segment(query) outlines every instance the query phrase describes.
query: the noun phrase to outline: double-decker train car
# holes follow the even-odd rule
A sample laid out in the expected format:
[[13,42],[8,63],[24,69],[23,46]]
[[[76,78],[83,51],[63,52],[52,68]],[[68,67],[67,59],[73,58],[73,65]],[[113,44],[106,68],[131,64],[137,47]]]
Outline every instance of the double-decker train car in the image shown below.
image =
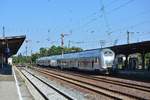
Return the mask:
[[74,53],[70,53],[62,55],[58,55],[45,57],[40,58],[36,60],[36,63],[41,66],[60,67],[58,68],[65,69],[63,68],[68,69],[77,69],[81,70],[96,71],[107,71],[112,68],[114,60],[115,55],[113,51],[109,49],[94,49],[92,50],[87,50],[79,52]]

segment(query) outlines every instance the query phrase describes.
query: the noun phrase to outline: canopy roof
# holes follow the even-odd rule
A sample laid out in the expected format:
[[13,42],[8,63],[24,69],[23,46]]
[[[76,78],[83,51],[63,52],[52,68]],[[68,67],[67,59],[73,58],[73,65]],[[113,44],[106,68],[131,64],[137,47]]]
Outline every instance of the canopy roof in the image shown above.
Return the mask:
[[25,35],[21,35],[23,36],[18,36],[4,37],[0,37],[0,49],[1,47],[0,51],[0,55],[4,54],[6,50],[6,48],[9,48],[10,53],[9,51],[9,57],[17,53],[17,52],[21,46],[24,41],[26,37]]
[[110,47],[115,53],[116,54],[123,54],[127,55],[135,53],[146,53],[150,52],[150,41],[142,41],[144,42],[139,42],[130,44],[118,45]]

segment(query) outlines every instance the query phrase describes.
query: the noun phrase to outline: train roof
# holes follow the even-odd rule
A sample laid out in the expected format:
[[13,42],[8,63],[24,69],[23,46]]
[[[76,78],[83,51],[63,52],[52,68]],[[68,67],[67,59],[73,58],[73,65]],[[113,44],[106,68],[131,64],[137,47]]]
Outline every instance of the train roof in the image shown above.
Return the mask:
[[[61,55],[57,55],[44,57],[37,59],[40,60],[45,60],[48,59],[46,60],[51,59],[55,60],[66,59],[70,59],[83,58],[94,57],[98,57],[100,55],[100,51],[103,49],[91,49],[93,50],[88,50],[77,52],[64,54],[63,56]],[[104,49],[107,50],[111,50],[109,49]]]

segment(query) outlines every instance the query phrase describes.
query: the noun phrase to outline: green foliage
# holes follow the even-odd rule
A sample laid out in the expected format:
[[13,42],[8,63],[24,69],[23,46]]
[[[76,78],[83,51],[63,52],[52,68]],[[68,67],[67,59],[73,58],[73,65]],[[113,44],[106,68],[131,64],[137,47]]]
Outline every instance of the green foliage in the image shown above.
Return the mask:
[[30,56],[25,57],[27,56],[17,55],[19,56],[13,56],[13,63],[16,64],[22,64],[28,62],[32,61],[30,60]]
[[78,47],[74,47],[68,48],[67,47],[61,48],[63,47],[52,45],[54,46],[52,46],[49,48],[48,49],[44,48],[40,48],[39,51],[40,52],[35,53],[30,56],[23,56],[20,54],[17,56],[13,56],[13,63],[16,64],[31,63],[35,63],[37,58],[39,58],[45,56],[58,55],[62,53],[62,49],[64,52],[65,53],[76,52],[84,50]]
[[150,59],[150,53],[147,53],[145,56],[145,58]]

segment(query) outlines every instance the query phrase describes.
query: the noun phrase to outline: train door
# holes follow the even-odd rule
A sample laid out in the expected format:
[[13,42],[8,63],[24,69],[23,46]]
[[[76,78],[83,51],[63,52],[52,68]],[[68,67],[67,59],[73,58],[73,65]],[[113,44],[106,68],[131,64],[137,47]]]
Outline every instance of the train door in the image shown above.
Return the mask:
[[93,65],[94,69],[95,70],[99,70],[100,68],[100,58],[96,57],[94,60],[94,67]]
[[82,58],[81,60],[80,58],[79,69],[84,70],[91,70],[92,68],[92,59],[88,58]]

